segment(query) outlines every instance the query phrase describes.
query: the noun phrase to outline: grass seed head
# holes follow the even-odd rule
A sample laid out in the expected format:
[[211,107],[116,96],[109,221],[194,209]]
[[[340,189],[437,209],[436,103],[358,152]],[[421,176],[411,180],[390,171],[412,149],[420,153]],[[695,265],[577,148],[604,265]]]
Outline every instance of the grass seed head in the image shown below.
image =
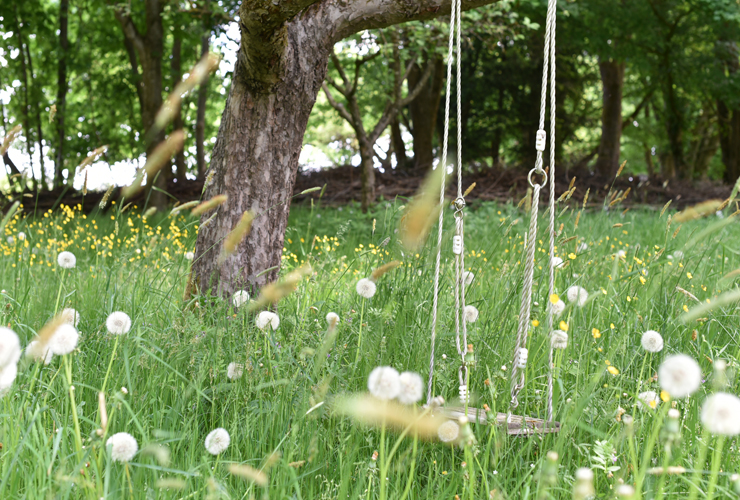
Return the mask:
[[228,200],[228,196],[224,194],[220,194],[215,196],[208,200],[197,205],[191,212],[191,215],[198,216],[206,212],[216,208],[224,203]]

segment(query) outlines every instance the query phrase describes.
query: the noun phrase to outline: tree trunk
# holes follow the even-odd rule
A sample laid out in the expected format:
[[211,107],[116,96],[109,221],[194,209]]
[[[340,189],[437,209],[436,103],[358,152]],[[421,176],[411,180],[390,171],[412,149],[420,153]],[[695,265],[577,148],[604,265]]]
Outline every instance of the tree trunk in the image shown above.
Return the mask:
[[26,141],[26,151],[29,158],[29,166],[30,164],[29,174],[32,180],[33,191],[38,191],[38,186],[37,181],[33,171],[33,137],[30,125],[30,106],[28,70],[26,62],[25,43],[22,36],[21,29],[22,21],[16,16],[15,28],[19,46],[19,60],[22,78],[23,88],[23,113],[22,117],[23,127],[23,131]]
[[[181,49],[182,45],[181,30],[176,26],[174,33],[174,37],[171,62],[172,82],[172,89],[174,90],[181,80],[182,76],[182,68]],[[183,149],[176,153],[174,162],[175,166],[176,176],[178,183],[184,182],[186,177],[187,168]],[[173,130],[179,130],[184,128],[184,123],[182,117],[182,101],[180,101],[173,120]]]
[[391,147],[389,151],[393,153],[396,159],[396,169],[404,169],[408,163],[408,158],[406,154],[406,149],[402,134],[398,117],[396,117],[391,123]]
[[54,177],[52,183],[52,190],[60,185],[62,180],[62,172],[64,168],[65,122],[66,108],[66,96],[68,91],[67,70],[68,36],[68,16],[69,0],[60,0],[59,27],[60,25],[59,42],[58,69],[56,106],[56,121],[57,143],[55,154],[55,168]]
[[674,78],[669,68],[667,75],[666,83],[664,88],[665,110],[665,122],[669,145],[672,167],[669,172],[673,171],[673,176],[685,177],[686,171],[686,166],[684,158],[684,140],[683,111],[681,105],[678,101],[678,96],[674,87]]
[[[197,174],[199,179],[203,179],[206,171],[204,142],[205,138],[205,118],[209,77],[206,75],[198,90],[197,103],[197,111],[195,131]],[[210,31],[202,35],[201,44],[201,58],[209,52],[209,43]]]
[[[445,67],[441,57],[436,55],[431,59],[427,60],[427,64],[434,64],[432,76],[423,86],[419,95],[409,106],[409,111],[411,116],[413,141],[414,163],[416,168],[428,169],[434,161],[434,154],[433,147],[438,113],[445,76]],[[423,69],[416,65],[409,75],[408,84],[410,88],[414,88],[423,74]]]
[[719,139],[721,150],[722,161],[725,167],[723,178],[726,183],[734,184],[740,176],[740,109],[730,110],[726,103],[722,100],[718,100],[717,106],[718,110],[719,126]]
[[602,95],[602,130],[598,152],[598,157],[595,167],[596,172],[603,178],[612,178],[616,173],[619,166],[621,131],[622,133],[622,99],[625,63],[612,60],[604,60],[599,62],[599,66],[603,88]]
[[[41,190],[48,189],[46,178],[43,149],[43,136],[41,114],[41,102],[43,98],[43,91],[39,92],[35,84],[35,82],[32,88],[32,99],[34,102],[34,107],[36,123],[38,151],[40,171],[40,180]],[[32,82],[36,81],[36,75],[34,74],[31,55],[29,46],[26,42],[25,47],[28,67],[28,71],[31,77]]]
[[363,212],[367,212],[376,199],[375,182],[375,173],[374,158],[372,146],[365,143],[361,139],[360,144],[361,165],[360,163],[361,173],[361,207]]

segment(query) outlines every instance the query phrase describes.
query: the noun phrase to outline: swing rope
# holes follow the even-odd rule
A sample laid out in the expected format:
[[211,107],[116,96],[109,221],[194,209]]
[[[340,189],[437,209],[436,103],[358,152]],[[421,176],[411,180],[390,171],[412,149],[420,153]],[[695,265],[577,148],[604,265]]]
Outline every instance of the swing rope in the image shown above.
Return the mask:
[[[549,179],[550,183],[549,230],[550,235],[549,248],[549,297],[554,294],[554,210],[555,206],[554,189],[555,153],[554,143],[555,131],[555,58],[556,0],[548,0],[544,49],[540,115],[536,141],[537,156],[534,168],[529,172],[528,179],[529,184],[533,188],[529,231],[527,238],[526,256],[518,330],[511,372],[511,401],[507,421],[511,423],[512,413],[519,405],[518,396],[525,383],[525,375],[528,352],[526,348],[529,327],[531,308],[535,250],[536,246],[538,209],[540,190],[548,183],[548,176],[542,166],[547,137],[545,130],[545,113],[547,102],[548,76],[550,93],[550,168]],[[547,422],[552,422],[552,391],[553,349],[550,342],[549,352],[547,410]],[[551,333],[553,324],[553,314],[552,307],[548,307],[548,328]],[[538,184],[532,180],[533,173],[543,176],[542,184]]]

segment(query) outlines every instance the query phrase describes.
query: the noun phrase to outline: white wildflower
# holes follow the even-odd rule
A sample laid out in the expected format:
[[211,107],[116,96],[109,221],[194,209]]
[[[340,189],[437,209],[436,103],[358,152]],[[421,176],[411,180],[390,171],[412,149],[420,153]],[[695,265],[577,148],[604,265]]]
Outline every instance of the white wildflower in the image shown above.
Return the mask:
[[469,286],[473,281],[475,276],[473,272],[468,271],[464,271],[463,274],[464,285]]
[[237,380],[243,376],[244,365],[239,363],[231,362],[227,368],[227,377],[231,380]]
[[550,302],[549,303],[549,307],[551,307],[552,311],[555,316],[558,316],[562,314],[566,307],[566,306],[565,302],[560,299],[558,299],[558,301],[554,303]]
[[326,316],[326,320],[330,328],[335,328],[338,324],[340,320],[340,319],[338,314],[334,312],[329,312]]
[[406,404],[413,404],[421,400],[423,391],[423,381],[420,375],[413,372],[407,371],[400,374],[399,379],[400,387],[400,391],[397,397],[399,402]]
[[660,366],[658,372],[658,380],[662,389],[668,392],[672,398],[683,398],[693,393],[700,387],[701,381],[701,370],[697,362],[689,356],[684,354],[679,354],[667,357]]
[[2,369],[8,365],[17,363],[20,358],[21,352],[19,339],[16,333],[11,329],[4,327],[0,327],[0,369]]
[[262,330],[266,329],[269,324],[272,330],[276,330],[278,328],[280,321],[278,315],[270,311],[263,311],[258,314],[255,321],[258,328]]
[[563,259],[557,256],[554,256],[552,259],[552,264],[554,268],[558,268],[563,266],[565,264],[564,263]]
[[559,330],[554,330],[551,334],[551,345],[553,349],[563,349],[567,348],[568,344],[568,335],[565,331]]
[[714,435],[735,436],[740,434],[740,398],[734,395],[722,392],[718,392],[708,397],[702,406],[701,415],[701,420],[705,428]]
[[191,261],[194,259],[194,253],[190,251],[189,251],[184,254],[185,259]]
[[224,428],[217,428],[208,434],[205,440],[205,447],[208,452],[213,455],[218,455],[227,449],[230,443],[230,435]]
[[64,321],[64,322],[72,325],[76,327],[78,326],[80,319],[80,315],[75,309],[71,308],[64,308],[60,314]]
[[117,311],[109,315],[106,321],[106,326],[109,333],[119,335],[125,334],[129,332],[131,327],[131,319],[125,312]]
[[356,285],[356,290],[359,295],[364,298],[368,299],[373,297],[376,292],[376,284],[369,279],[363,278],[358,281]]
[[642,335],[641,340],[642,347],[648,352],[655,353],[660,352],[663,348],[664,344],[662,336],[657,332],[652,330],[648,330]]
[[77,346],[79,339],[79,334],[76,328],[70,324],[64,323],[58,327],[49,341],[48,347],[54,355],[65,355],[71,353]]
[[460,429],[458,424],[455,421],[449,420],[440,425],[437,431],[438,436],[440,440],[445,443],[449,443],[454,441],[458,438]]
[[51,350],[48,345],[43,347],[44,351],[41,353],[41,346],[38,340],[34,340],[27,345],[25,352],[26,356],[36,360],[43,361],[46,366],[52,361],[54,354]]
[[646,391],[638,394],[637,401],[636,403],[638,408],[642,410],[652,409],[656,409],[660,402],[660,398],[656,391]]
[[58,254],[57,261],[59,266],[65,269],[70,269],[75,268],[76,264],[76,258],[74,254],[68,251],[64,251]]
[[123,463],[130,462],[136,454],[138,450],[138,445],[136,439],[131,435],[125,432],[120,432],[113,435],[106,441],[106,446],[111,446],[111,458],[115,461]]
[[387,366],[381,366],[374,369],[370,374],[368,378],[368,391],[374,396],[379,399],[386,400],[390,400],[397,397],[401,389],[398,371],[391,367]]
[[249,301],[250,297],[249,293],[244,290],[236,291],[232,297],[232,303],[234,307],[238,308],[240,307]]
[[464,320],[468,323],[473,323],[478,320],[479,313],[478,309],[471,305],[466,305],[464,309]]
[[566,295],[569,301],[576,304],[580,307],[583,307],[586,303],[588,299],[589,295],[587,290],[582,287],[578,286],[572,286],[568,288]]

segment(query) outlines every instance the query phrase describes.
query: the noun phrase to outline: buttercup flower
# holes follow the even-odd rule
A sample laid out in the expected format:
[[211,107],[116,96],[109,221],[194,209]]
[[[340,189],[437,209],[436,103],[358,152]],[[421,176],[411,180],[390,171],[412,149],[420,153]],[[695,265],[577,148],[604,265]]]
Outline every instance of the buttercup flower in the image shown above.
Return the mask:
[[244,366],[241,364],[235,362],[231,362],[227,368],[227,377],[232,380],[237,380],[243,376],[243,372]]
[[367,278],[363,278],[358,281],[356,285],[356,290],[359,295],[364,298],[368,299],[373,297],[376,292],[376,284]]
[[476,307],[470,305],[466,305],[464,309],[464,320],[468,323],[474,323],[478,319],[479,313]]
[[448,420],[440,425],[437,431],[438,436],[440,440],[445,443],[449,443],[454,441],[458,438],[460,429],[458,424],[452,420]]
[[136,439],[126,432],[120,432],[113,435],[106,441],[106,446],[111,446],[111,458],[115,461],[122,463],[125,463],[131,461],[138,451],[138,445]]
[[567,289],[567,295],[568,300],[572,303],[574,303],[580,307],[584,306],[588,299],[589,294],[583,287],[577,286],[572,286]]
[[129,332],[131,327],[131,318],[124,312],[118,311],[110,314],[106,321],[106,326],[109,333],[119,335],[125,334]]
[[708,397],[702,406],[701,415],[701,420],[706,429],[713,434],[728,436],[735,436],[740,434],[740,398],[734,395],[722,392],[718,392]]
[[641,340],[642,347],[648,352],[654,353],[659,352],[663,349],[664,344],[662,336],[657,332],[652,330],[648,330],[642,335]]
[[382,400],[391,400],[398,396],[401,389],[400,376],[397,370],[388,366],[381,366],[374,369],[370,374],[368,378],[368,391],[375,397]]
[[250,297],[248,293],[244,290],[236,291],[232,297],[232,303],[234,307],[238,308],[249,301]]
[[75,255],[68,251],[64,251],[58,254],[57,261],[59,266],[65,269],[70,269],[75,268],[76,264],[76,259]]
[[58,327],[48,343],[48,347],[54,355],[65,355],[71,353],[77,346],[79,339],[79,334],[77,330],[72,324],[64,323]]
[[423,391],[423,382],[421,376],[413,372],[407,371],[400,374],[399,378],[400,390],[397,397],[399,402],[406,404],[413,404],[421,400]]
[[258,328],[262,330],[266,329],[268,325],[275,331],[278,327],[280,322],[278,315],[270,311],[261,311],[255,321]]
[[662,389],[663,389],[673,398],[682,398],[691,394],[697,390],[701,383],[701,370],[697,362],[689,356],[682,354],[668,356],[658,369],[658,380]]
[[213,455],[218,455],[227,449],[230,443],[230,435],[224,428],[217,428],[208,434],[205,440],[205,447],[208,452]]

